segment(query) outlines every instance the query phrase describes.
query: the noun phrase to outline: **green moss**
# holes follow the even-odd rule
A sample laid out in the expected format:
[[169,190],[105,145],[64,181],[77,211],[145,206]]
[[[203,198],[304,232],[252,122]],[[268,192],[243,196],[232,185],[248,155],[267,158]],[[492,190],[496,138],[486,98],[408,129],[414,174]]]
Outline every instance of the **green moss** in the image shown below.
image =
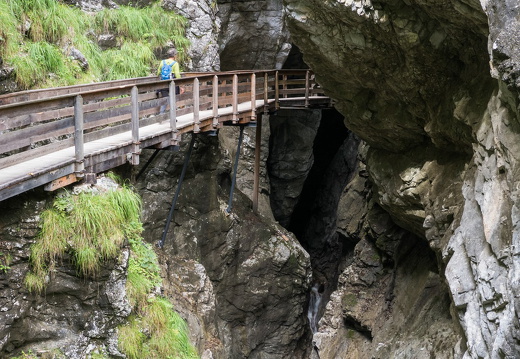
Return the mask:
[[[90,14],[55,0],[9,0],[0,3],[0,55],[6,63],[13,67],[17,84],[23,88],[38,88],[152,75],[156,72],[157,62],[153,52],[172,40],[179,50],[179,61],[183,62],[189,43],[185,36],[186,19],[174,13],[164,10],[157,1],[149,7],[137,8],[121,6],[116,9],[106,9],[95,14]],[[102,51],[96,43],[97,36],[109,32],[117,36],[120,48]],[[70,58],[70,51],[73,47],[82,52],[88,62],[88,69],[81,68],[77,62]],[[31,24],[27,28],[19,24]]]
[[357,303],[357,296],[353,293],[345,293],[342,298],[342,303],[343,307],[348,308],[354,307]]
[[293,253],[292,252],[288,259],[287,264],[289,267],[290,268],[294,269],[299,267],[298,259],[296,255]]

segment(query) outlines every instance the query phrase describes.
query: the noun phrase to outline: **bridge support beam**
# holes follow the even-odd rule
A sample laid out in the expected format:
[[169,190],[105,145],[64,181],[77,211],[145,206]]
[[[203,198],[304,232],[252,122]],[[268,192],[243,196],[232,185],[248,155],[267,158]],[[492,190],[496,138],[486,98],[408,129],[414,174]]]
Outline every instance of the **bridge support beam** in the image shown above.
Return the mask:
[[139,135],[139,109],[138,90],[137,86],[133,86],[131,90],[131,118],[132,140],[133,141],[132,148],[132,152],[130,157],[130,161],[132,165],[139,165],[139,156],[141,152],[140,148]]
[[259,189],[260,167],[261,145],[262,117],[262,115],[257,118],[256,124],[257,124],[255,136],[255,149],[254,168],[253,191],[252,197],[253,205],[253,213],[258,214]]
[[228,205],[227,209],[226,207],[226,211],[228,214],[231,212],[234,190],[236,183],[236,178],[240,153],[241,144],[242,144],[244,128],[245,126],[241,125],[240,128],[239,140],[238,141],[233,172],[232,181],[229,198]]

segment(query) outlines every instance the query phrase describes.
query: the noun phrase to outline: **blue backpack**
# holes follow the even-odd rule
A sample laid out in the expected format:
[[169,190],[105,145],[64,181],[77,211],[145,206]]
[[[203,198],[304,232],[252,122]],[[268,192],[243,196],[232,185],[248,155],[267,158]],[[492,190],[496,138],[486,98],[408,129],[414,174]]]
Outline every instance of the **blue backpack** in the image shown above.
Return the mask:
[[172,75],[172,68],[176,61],[174,61],[170,64],[166,63],[166,60],[162,60],[162,64],[160,76],[161,80],[168,80],[176,77],[175,76],[173,73]]

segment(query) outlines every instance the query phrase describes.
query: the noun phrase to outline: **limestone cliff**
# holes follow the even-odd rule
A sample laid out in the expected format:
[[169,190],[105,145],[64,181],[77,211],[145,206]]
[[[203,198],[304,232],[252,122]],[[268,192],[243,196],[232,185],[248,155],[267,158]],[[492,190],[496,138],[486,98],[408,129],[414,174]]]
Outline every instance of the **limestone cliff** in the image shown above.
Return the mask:
[[186,36],[191,44],[188,56],[188,61],[185,71],[216,71],[220,70],[220,59],[218,55],[218,38],[220,30],[220,19],[217,13],[218,9],[216,5],[215,1],[165,0],[162,4],[165,9],[174,11],[188,19],[188,27],[186,32]]
[[239,0],[217,0],[222,27],[219,38],[219,54],[222,64],[222,70],[281,68],[291,48],[290,36],[285,23],[283,4],[281,0],[263,0],[259,1]]
[[[318,81],[336,101],[336,107],[345,117],[345,125],[369,145],[366,164],[377,202],[397,224],[425,240],[436,253],[440,277],[449,287],[454,319],[461,327],[458,349],[446,352],[447,356],[514,358],[520,354],[518,312],[518,227],[517,153],[518,142],[518,6],[514,2],[465,0],[445,1],[360,1],[342,0],[322,2],[286,0],[289,27],[294,41],[304,53],[305,60],[316,73]],[[326,350],[340,335],[325,321],[320,333],[319,351]],[[371,345],[373,354],[380,352],[379,343],[375,342],[338,351],[354,357]],[[393,351],[393,356],[400,357],[399,351]]]

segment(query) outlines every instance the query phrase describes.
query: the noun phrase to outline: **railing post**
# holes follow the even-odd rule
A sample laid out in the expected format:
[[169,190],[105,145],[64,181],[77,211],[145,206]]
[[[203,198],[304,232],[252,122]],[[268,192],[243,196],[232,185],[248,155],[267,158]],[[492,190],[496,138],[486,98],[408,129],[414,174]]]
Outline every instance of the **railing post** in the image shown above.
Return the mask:
[[199,109],[200,105],[199,92],[199,80],[196,76],[194,79],[193,86],[193,106],[194,128],[194,133],[196,133],[200,132],[200,122]]
[[178,136],[177,134],[178,132],[176,124],[177,120],[176,111],[176,88],[175,83],[173,80],[170,82],[169,89],[169,102],[170,108],[169,110],[170,126],[172,134],[171,145],[173,146],[178,145]]
[[232,106],[233,108],[232,121],[235,125],[238,121],[238,75],[234,73],[233,77],[232,94]]
[[75,154],[75,176],[80,178],[84,176],[84,142],[83,131],[84,127],[83,120],[83,99],[81,95],[77,95],[75,98],[74,108],[75,130],[74,134]]
[[309,107],[309,71],[307,70],[305,74],[305,107]]
[[275,108],[277,111],[280,107],[279,100],[279,73],[277,70],[275,73]]
[[256,121],[256,75],[257,74],[253,73],[251,75],[251,121]]
[[287,91],[288,87],[287,82],[288,76],[285,74],[283,74],[282,77],[282,87],[284,91],[283,98],[287,98],[288,97],[286,89]]
[[213,79],[213,83],[212,90],[213,90],[212,95],[212,100],[213,118],[213,122],[212,124],[214,128],[217,128],[219,123],[218,104],[218,76],[214,75]]
[[130,162],[133,165],[138,165],[139,163],[140,146],[139,137],[139,118],[138,95],[138,91],[137,86],[133,86],[131,90],[131,117],[132,139],[133,144],[132,146],[132,150]]
[[265,72],[264,75],[264,113],[268,113],[268,105],[269,107],[268,98],[268,89],[269,91],[268,84],[268,76],[269,76],[267,72]]

